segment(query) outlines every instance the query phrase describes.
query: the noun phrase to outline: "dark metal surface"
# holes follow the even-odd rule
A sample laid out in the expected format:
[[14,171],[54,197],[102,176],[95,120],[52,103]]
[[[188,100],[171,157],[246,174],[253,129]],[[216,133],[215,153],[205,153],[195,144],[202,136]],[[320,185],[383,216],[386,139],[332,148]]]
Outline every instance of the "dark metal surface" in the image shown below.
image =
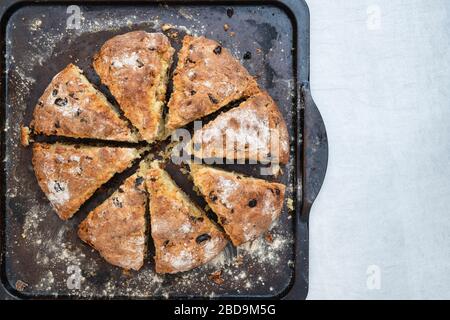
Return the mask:
[[[132,3],[91,1],[79,2],[83,17],[80,30],[66,30],[67,6],[62,2],[24,3],[11,7],[12,1],[3,2],[0,8],[3,57],[0,67],[6,71],[1,78],[2,159],[1,210],[1,278],[4,297],[31,298],[78,297],[109,298],[115,297],[156,298],[278,298],[301,299],[306,297],[308,288],[308,213],[323,181],[327,160],[327,139],[322,120],[309,92],[309,13],[304,1],[285,0],[269,2],[260,1],[190,2],[169,1],[165,4],[150,2]],[[106,88],[101,85],[91,65],[92,57],[105,40],[115,35],[138,29],[160,32],[163,23],[173,24],[179,35],[170,41],[176,49],[180,48],[182,36],[188,32],[216,39],[229,49],[257,79],[260,86],[268,91],[278,104],[284,116],[292,139],[291,160],[280,177],[271,179],[284,182],[288,187],[287,198],[293,200],[295,212],[290,213],[285,206],[279,223],[272,229],[273,243],[263,240],[242,250],[228,246],[222,260],[183,274],[160,276],[154,274],[151,242],[149,256],[142,271],[127,274],[103,261],[98,254],[82,243],[76,236],[76,227],[87,213],[110,194],[135,167],[115,177],[96,193],[69,222],[60,221],[37,185],[31,165],[31,150],[20,147],[18,132],[20,123],[29,123],[35,103],[53,76],[71,61],[82,68],[89,79],[111,98]],[[202,201],[192,190],[192,184],[178,168],[171,164],[167,168],[179,185],[202,205]],[[67,268],[79,267],[83,277],[80,289],[68,287],[72,275]],[[225,282],[220,286],[208,279],[208,274],[222,269]],[[242,165],[231,168],[253,175],[258,175],[258,166]],[[243,255],[244,263],[240,265],[229,263],[236,254]],[[27,284],[22,291],[16,289],[17,280]],[[226,14],[229,8],[235,9],[231,18]],[[246,52],[251,52],[251,59],[243,59]],[[223,24],[228,24],[231,28],[226,32]]]

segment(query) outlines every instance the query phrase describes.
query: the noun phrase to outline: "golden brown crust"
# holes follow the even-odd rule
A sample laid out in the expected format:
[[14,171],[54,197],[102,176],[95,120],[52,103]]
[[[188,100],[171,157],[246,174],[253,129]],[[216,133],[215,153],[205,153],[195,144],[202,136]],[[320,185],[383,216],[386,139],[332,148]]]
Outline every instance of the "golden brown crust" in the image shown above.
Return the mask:
[[139,152],[133,148],[96,147],[86,146],[67,145],[58,143],[54,144],[36,143],[33,146],[33,156],[32,161],[34,169],[39,185],[48,198],[59,217],[64,220],[69,219],[78,209],[100,186],[106,182],[116,173],[124,170],[131,165],[133,160],[139,157]]
[[250,159],[257,161],[270,161],[285,164],[289,161],[289,136],[285,122],[276,104],[265,91],[251,97],[239,106],[221,114],[202,128],[195,132],[192,140],[191,151],[196,157],[201,158]]
[[95,139],[137,142],[140,136],[132,132],[126,121],[121,119],[118,113],[102,94],[92,86],[77,66],[70,64],[55,76],[44,92],[34,110],[31,126],[37,134],[55,135],[78,138],[91,138]]
[[152,142],[162,134],[163,130],[162,114],[166,90],[167,74],[170,67],[174,51],[167,37],[161,33],[148,33],[144,31],[135,31],[116,36],[107,41],[102,47],[99,53],[94,58],[93,64],[103,83],[107,85],[119,104],[125,115],[138,130],[143,138],[148,142]]
[[137,173],[135,173],[124,182],[111,196],[95,209],[91,211],[85,220],[80,224],[78,232],[79,237],[98,251],[105,260],[112,264],[128,270],[131,269],[138,270],[143,266],[146,249],[146,221],[145,214],[146,210],[147,196],[144,186],[144,178]]
[[156,272],[161,273],[175,273],[189,270],[206,263],[215,257],[225,246],[227,242],[222,232],[211,222],[203,211],[194,204],[182,190],[178,187],[164,170],[159,168],[158,162],[154,162],[151,168],[147,168],[146,181],[147,187],[150,197],[151,232],[156,252],[155,256]]
[[235,246],[253,240],[268,230],[273,222],[278,219],[283,205],[285,189],[283,184],[270,182],[260,179],[245,177],[241,175],[205,166],[199,165],[191,164],[191,173],[194,183],[199,189],[210,207],[217,215],[221,224],[232,241]]
[[207,115],[223,107],[231,102],[250,96],[259,90],[256,82],[247,71],[231,54],[227,49],[220,46],[216,41],[202,37],[185,36],[182,48],[179,53],[178,64],[173,77],[174,89],[168,105],[169,111],[166,123],[166,133]]

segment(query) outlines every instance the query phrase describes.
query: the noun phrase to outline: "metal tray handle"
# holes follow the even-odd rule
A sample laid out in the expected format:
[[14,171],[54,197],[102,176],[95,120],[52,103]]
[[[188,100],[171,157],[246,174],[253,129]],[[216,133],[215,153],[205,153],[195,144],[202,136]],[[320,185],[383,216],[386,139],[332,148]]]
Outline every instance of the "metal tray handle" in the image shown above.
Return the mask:
[[328,140],[324,122],[320,113],[311,95],[309,87],[309,83],[304,83],[301,88],[301,96],[304,107],[303,159],[303,194],[302,217],[308,216],[312,205],[318,194],[322,186],[326,173],[328,161]]

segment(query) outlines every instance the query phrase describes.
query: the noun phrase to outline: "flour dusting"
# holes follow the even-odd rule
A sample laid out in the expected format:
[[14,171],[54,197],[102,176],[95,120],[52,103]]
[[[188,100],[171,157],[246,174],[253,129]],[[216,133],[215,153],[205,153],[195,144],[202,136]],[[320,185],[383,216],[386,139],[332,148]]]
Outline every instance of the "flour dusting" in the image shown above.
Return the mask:
[[67,202],[70,198],[70,193],[68,184],[66,182],[62,181],[49,180],[47,184],[48,191],[47,196],[49,200],[52,204],[57,205],[57,206],[62,205]]
[[112,63],[115,68],[131,67],[136,70],[139,66],[138,59],[139,61],[139,55],[135,52],[130,53],[132,54],[126,54],[118,58],[112,59]]
[[217,190],[217,195],[222,204],[224,204],[227,208],[231,209],[232,206],[229,201],[230,196],[232,196],[238,188],[240,186],[234,180],[221,176],[218,177]]

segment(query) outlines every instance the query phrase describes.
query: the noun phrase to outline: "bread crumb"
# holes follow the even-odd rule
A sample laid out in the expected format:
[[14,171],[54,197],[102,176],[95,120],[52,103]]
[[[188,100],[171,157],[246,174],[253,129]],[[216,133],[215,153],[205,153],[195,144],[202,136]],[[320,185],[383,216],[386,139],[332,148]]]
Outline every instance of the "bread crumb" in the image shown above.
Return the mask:
[[170,30],[167,34],[168,37],[172,39],[177,39],[179,35],[179,32],[174,30]]
[[212,273],[208,276],[209,279],[219,285],[223,284],[224,282],[223,278],[222,277],[222,270],[219,270]]
[[229,33],[230,37],[234,37],[235,36],[235,32],[231,32]]
[[224,24],[223,29],[224,27],[224,31],[228,31],[230,27],[229,26],[228,24]]
[[30,142],[30,131],[29,127],[25,126],[21,126],[21,142],[22,146],[26,147],[29,146]]
[[181,167],[180,170],[181,173],[185,175],[188,175],[189,174],[189,170],[184,167]]
[[34,31],[38,30],[41,26],[42,24],[42,20],[38,19],[34,19],[30,25],[30,30]]
[[24,291],[27,286],[28,288],[28,284],[21,280],[17,280],[15,284],[15,288],[20,292]]
[[132,276],[132,275],[131,271],[127,269],[123,269],[122,271],[122,275],[126,277],[128,277]]
[[273,242],[273,238],[270,232],[267,232],[265,235],[265,239],[268,243],[272,243]]
[[287,208],[290,209],[288,210],[292,212],[294,211],[293,200],[292,198],[288,198],[287,201]]
[[[202,196],[202,195],[199,188],[195,185],[193,186],[193,190],[197,195]],[[191,175],[189,176],[191,179],[192,181],[192,177]]]

